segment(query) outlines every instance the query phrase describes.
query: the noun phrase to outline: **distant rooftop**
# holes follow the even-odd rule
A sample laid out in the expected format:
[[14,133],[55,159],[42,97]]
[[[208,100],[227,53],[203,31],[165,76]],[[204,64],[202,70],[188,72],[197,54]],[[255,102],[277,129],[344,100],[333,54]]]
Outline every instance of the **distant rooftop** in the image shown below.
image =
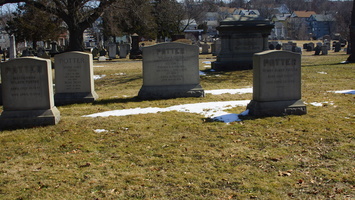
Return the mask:
[[314,11],[294,11],[292,15],[294,17],[304,18],[308,18],[312,15],[314,15],[317,13]]

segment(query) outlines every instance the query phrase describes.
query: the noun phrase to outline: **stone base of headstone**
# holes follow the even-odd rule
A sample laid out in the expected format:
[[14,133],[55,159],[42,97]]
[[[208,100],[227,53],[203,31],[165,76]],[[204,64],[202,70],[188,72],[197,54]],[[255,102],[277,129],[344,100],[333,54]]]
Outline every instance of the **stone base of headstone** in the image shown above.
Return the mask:
[[248,104],[247,109],[249,109],[249,115],[254,116],[260,117],[267,116],[275,116],[294,115],[302,115],[307,114],[307,110],[305,105],[302,100],[298,100],[278,101],[273,101],[267,102],[251,100],[252,101]]
[[12,111],[3,111],[0,117],[0,128],[2,129],[15,128],[27,128],[39,126],[56,125],[60,120],[60,114],[59,110],[55,107],[50,108],[52,109],[42,110],[34,110]]
[[142,99],[168,99],[172,98],[189,97],[204,97],[204,90],[201,85],[197,84],[199,85],[181,85],[153,86],[142,86],[142,87],[139,92],[138,97]]
[[215,70],[216,71],[226,71],[243,70],[248,70],[253,68],[253,66],[252,62],[248,61],[242,62],[244,61],[239,61],[238,63],[234,62],[222,62],[216,61],[211,63],[211,68]]
[[65,105],[79,103],[91,103],[95,101],[98,97],[97,93],[95,91],[88,93],[89,92],[79,93],[57,93],[54,95],[55,105],[57,106],[61,105]]
[[131,51],[129,55],[129,59],[142,59],[143,57],[142,56],[142,52],[140,51]]

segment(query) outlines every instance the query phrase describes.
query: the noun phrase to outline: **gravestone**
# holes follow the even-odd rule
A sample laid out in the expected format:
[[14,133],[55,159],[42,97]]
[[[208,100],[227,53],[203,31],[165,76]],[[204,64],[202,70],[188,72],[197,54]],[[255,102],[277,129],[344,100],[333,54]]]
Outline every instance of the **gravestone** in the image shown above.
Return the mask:
[[314,51],[314,43],[310,42],[312,43],[308,43],[307,48],[307,52]]
[[202,54],[208,54],[209,53],[210,45],[205,42],[205,43],[201,45],[202,49]]
[[126,58],[129,52],[130,46],[130,45],[125,43],[121,43],[119,47],[120,47],[119,56],[121,58]]
[[109,58],[111,59],[115,59],[117,54],[116,50],[117,52],[117,45],[114,43],[110,43],[109,46],[109,52],[108,50],[109,54]]
[[54,42],[51,42],[51,47],[52,47],[50,51],[51,56],[53,57],[54,55],[59,53],[58,49],[58,45],[56,41],[52,41]]
[[341,43],[339,42],[337,42],[335,43],[334,52],[339,52],[341,49]]
[[77,103],[88,103],[92,102],[98,98],[98,96],[94,90],[93,67],[93,63],[92,54],[85,53],[81,52],[77,52],[73,51],[56,55],[54,59],[55,61],[55,101],[56,105],[63,105]]
[[[10,59],[12,59],[16,58],[17,54],[16,56],[16,46],[15,37],[16,36],[12,35],[10,37],[10,45],[9,52],[8,54]],[[4,60],[6,60],[5,57]]]
[[292,51],[292,44],[290,43],[283,43],[282,46],[282,50],[287,51]]
[[99,56],[106,56],[107,52],[105,49],[101,49],[99,52]]
[[249,109],[249,114],[255,116],[278,116],[295,114],[296,115],[306,114],[306,107],[301,99],[301,54],[285,51],[271,50],[255,54],[253,58],[254,63],[253,72],[253,100],[248,104],[247,109]]
[[29,49],[27,49],[27,48],[23,50],[22,53],[21,57],[33,56],[32,54],[31,56]]
[[184,97],[204,97],[204,91],[200,84],[199,69],[199,50],[198,46],[173,42],[175,43],[163,43],[143,48],[143,85],[139,92],[138,96],[143,99],[162,99]]
[[99,52],[98,48],[96,47],[95,46],[92,50],[92,52],[93,58],[97,57],[97,56]]
[[269,49],[272,50],[276,49],[275,48],[274,44],[270,43],[269,45]]
[[328,46],[327,45],[323,45],[322,47],[321,45],[321,49],[322,55],[328,55]]
[[301,47],[297,47],[296,45],[295,50],[294,52],[302,54],[302,48]]
[[219,53],[215,62],[212,62],[212,69],[219,71],[224,70],[238,70],[251,69],[253,65],[253,53],[261,52],[268,49],[268,37],[271,33],[271,30],[274,26],[270,21],[266,19],[256,15],[233,15],[220,22],[220,26],[216,28],[218,29],[221,40],[221,50]]
[[222,40],[218,39],[212,44],[214,44],[214,48],[213,49],[211,44],[211,52],[213,56],[218,56],[218,55],[221,50],[221,41]]
[[276,50],[281,50],[282,49],[282,45],[281,44],[277,44],[275,47]]
[[321,49],[321,47],[317,45],[314,49],[315,53],[315,55],[320,55]]
[[38,126],[53,125],[57,124],[60,119],[60,113],[54,105],[52,75],[51,62],[49,59],[33,58],[17,58],[1,64],[2,93],[3,99],[3,111],[0,117],[0,127],[5,129],[10,128],[22,128]]
[[142,52],[139,47],[139,36],[136,34],[134,34],[131,36],[132,40],[132,45],[131,43],[132,49],[130,50],[130,54],[129,58],[132,59],[141,59],[142,57]]

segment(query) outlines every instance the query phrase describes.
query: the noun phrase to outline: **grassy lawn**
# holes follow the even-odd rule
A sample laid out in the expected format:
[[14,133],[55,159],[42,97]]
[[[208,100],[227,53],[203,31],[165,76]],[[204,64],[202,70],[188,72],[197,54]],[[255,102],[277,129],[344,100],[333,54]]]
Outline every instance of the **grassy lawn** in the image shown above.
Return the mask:
[[[142,61],[119,60],[115,62],[96,62],[95,75],[107,75],[95,81],[95,87],[100,99],[93,104],[77,104],[58,107],[61,113],[61,120],[58,125],[26,129],[0,131],[0,199],[190,199],[355,199],[355,96],[351,94],[339,94],[328,91],[355,89],[355,64],[338,64],[347,58],[344,52],[336,53],[330,52],[329,56],[313,56],[306,52],[302,57],[302,98],[307,104],[308,115],[299,116],[256,118],[247,117],[242,121],[229,124],[209,120],[198,114],[178,112],[165,112],[154,114],[133,115],[122,117],[106,117],[88,118],[83,115],[112,110],[142,107],[167,107],[180,104],[218,101],[247,100],[252,98],[252,94],[238,94],[208,95],[203,98],[183,98],[163,100],[143,101],[136,97],[142,84]],[[202,61],[213,61],[212,56],[202,55],[200,61],[200,70],[206,72],[206,76],[201,76],[201,84],[205,90],[220,89],[234,89],[252,86],[252,71],[214,72],[206,71]],[[230,113],[241,113],[246,107],[234,107]],[[312,102],[322,103],[322,106],[312,106]],[[98,134],[95,129],[106,129]]]

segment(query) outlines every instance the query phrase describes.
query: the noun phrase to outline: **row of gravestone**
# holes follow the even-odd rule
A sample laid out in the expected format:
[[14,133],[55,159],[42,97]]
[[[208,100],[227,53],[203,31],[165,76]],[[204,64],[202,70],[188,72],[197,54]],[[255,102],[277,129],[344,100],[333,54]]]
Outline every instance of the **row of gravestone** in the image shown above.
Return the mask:
[[[94,90],[92,56],[93,55],[79,52],[69,52],[55,56],[55,95],[53,95],[51,64],[50,60],[37,58],[18,58],[1,64],[1,72],[3,90],[2,94],[3,100],[3,112],[0,117],[0,128],[12,128],[27,127],[58,124],[60,118],[60,114],[55,105],[61,105],[84,102],[92,102],[98,97]],[[301,54],[284,51],[266,51],[261,53],[254,54],[253,89],[253,99],[247,107],[251,115],[260,116],[275,116],[293,114],[306,114],[306,108],[301,99]],[[199,67],[199,51],[198,46],[179,43],[164,43],[143,48],[143,84],[138,94],[141,99],[163,99],[185,97],[205,97],[204,89],[200,86]]]
[[0,128],[4,129],[9,128],[17,128],[38,126],[51,125],[57,124],[60,119],[60,113],[55,105],[62,105],[75,103],[92,102],[99,97],[94,90],[93,67],[92,55],[80,52],[67,52],[69,53],[58,54],[54,57],[56,66],[55,71],[55,93],[54,95],[53,88],[51,60],[33,57],[26,57],[10,60],[1,64],[2,97],[3,111],[0,117]]
[[[96,47],[91,50],[93,57],[94,58],[98,57],[99,60],[105,60],[102,57],[106,57],[108,53],[108,57],[111,59],[113,59],[117,58],[117,54],[119,58],[126,58],[130,51],[130,44],[124,43],[118,45],[114,43],[110,43],[108,46],[108,52],[106,49],[102,49],[100,50],[97,48]],[[101,59],[100,58],[101,56]]]

